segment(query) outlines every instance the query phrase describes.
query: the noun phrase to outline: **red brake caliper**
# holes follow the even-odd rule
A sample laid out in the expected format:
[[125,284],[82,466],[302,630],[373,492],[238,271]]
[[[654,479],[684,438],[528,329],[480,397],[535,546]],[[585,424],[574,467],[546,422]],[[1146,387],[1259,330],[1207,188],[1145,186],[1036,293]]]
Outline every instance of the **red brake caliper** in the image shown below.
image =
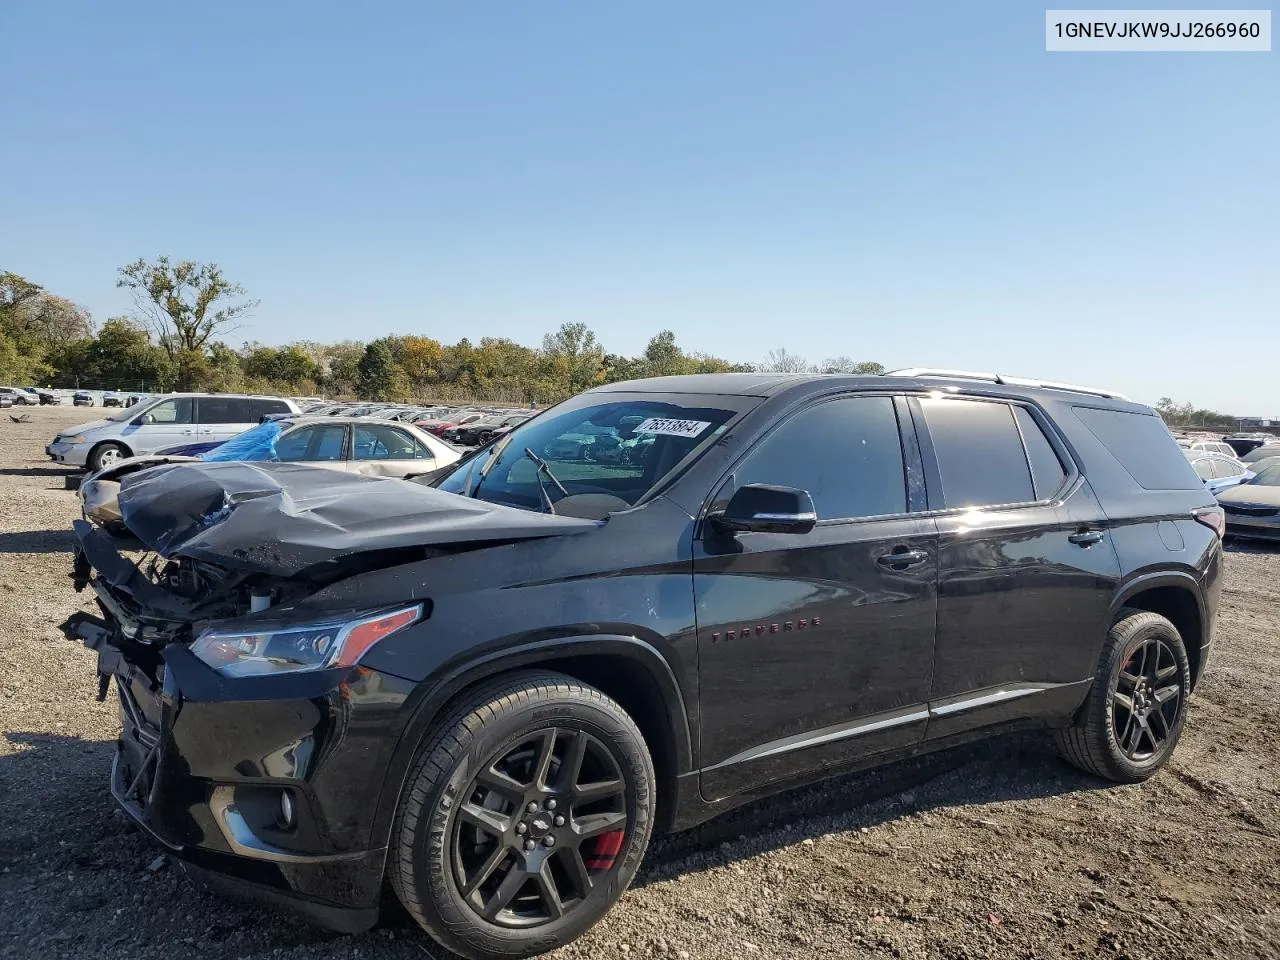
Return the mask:
[[619,830],[598,836],[591,852],[585,859],[585,865],[590,870],[606,870],[612,867],[617,856],[621,849],[624,836],[624,831]]

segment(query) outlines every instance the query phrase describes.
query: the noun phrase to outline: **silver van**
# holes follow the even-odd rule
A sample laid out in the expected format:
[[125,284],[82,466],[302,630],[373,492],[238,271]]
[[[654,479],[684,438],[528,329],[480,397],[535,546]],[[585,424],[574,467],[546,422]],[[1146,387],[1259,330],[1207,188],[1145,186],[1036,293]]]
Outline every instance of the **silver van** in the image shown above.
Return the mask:
[[98,470],[110,466],[127,457],[151,454],[161,449],[188,444],[222,442],[259,423],[267,415],[299,413],[296,403],[284,398],[231,394],[170,394],[147,399],[103,419],[81,424],[60,432],[46,448],[47,455],[55,462]]

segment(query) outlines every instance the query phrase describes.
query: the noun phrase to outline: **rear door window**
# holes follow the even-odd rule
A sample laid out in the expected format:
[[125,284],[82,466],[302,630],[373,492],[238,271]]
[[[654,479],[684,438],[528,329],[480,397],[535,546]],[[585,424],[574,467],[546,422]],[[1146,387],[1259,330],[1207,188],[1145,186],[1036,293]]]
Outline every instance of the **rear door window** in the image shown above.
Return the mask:
[[1036,499],[1045,501],[1057,493],[1067,476],[1067,472],[1052,445],[1030,411],[1023,407],[1015,406],[1013,410],[1026,450],[1027,457],[1031,470]]
[[1215,475],[1214,462],[1207,458],[1203,458],[1193,461],[1192,465],[1197,475],[1203,480],[1213,479]]
[[213,397],[200,397],[196,408],[200,424],[249,424],[256,423],[257,419],[252,415],[250,401],[246,398],[215,396]]
[[1213,461],[1214,477],[1218,479],[1229,478],[1233,478],[1241,475],[1242,471],[1236,464],[1229,460],[1221,459]]
[[948,398],[921,398],[920,402],[937,462],[943,503],[949,508],[978,507],[1031,502],[1037,500],[1028,459],[1012,408],[1008,403]]
[[1151,490],[1195,490],[1201,486],[1200,480],[1162,420],[1152,414],[1074,405],[1075,414],[1140,486]]

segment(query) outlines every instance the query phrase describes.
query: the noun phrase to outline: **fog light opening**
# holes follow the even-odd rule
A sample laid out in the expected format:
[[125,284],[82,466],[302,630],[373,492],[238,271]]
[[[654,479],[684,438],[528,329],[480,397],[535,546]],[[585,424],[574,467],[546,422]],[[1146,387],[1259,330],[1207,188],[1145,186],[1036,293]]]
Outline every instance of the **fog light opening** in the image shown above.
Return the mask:
[[278,814],[278,823],[281,828],[291,830],[296,825],[294,804],[290,792],[286,790],[281,792],[279,809]]

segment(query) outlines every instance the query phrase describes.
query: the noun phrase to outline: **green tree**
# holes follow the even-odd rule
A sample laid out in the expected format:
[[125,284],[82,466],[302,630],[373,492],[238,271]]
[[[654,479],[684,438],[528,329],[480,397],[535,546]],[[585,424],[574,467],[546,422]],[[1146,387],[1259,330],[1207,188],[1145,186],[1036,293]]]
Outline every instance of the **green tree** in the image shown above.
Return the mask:
[[371,342],[365,349],[364,354],[359,363],[359,379],[357,389],[359,396],[364,399],[384,402],[393,400],[395,395],[394,386],[398,371],[390,348],[384,340]]
[[171,388],[175,378],[174,366],[166,352],[154,344],[146,330],[126,317],[108,319],[91,343],[86,359],[91,371],[88,375],[104,387],[126,389],[166,390]]
[[140,259],[119,269],[118,286],[132,291],[138,316],[153,332],[159,344],[177,364],[180,388],[190,389],[201,365],[196,359],[215,336],[230,333],[258,302],[246,299],[246,292],[241,286],[226,279],[218,265],[184,261],[171,263],[168,257],[161,256],[154,263]]

